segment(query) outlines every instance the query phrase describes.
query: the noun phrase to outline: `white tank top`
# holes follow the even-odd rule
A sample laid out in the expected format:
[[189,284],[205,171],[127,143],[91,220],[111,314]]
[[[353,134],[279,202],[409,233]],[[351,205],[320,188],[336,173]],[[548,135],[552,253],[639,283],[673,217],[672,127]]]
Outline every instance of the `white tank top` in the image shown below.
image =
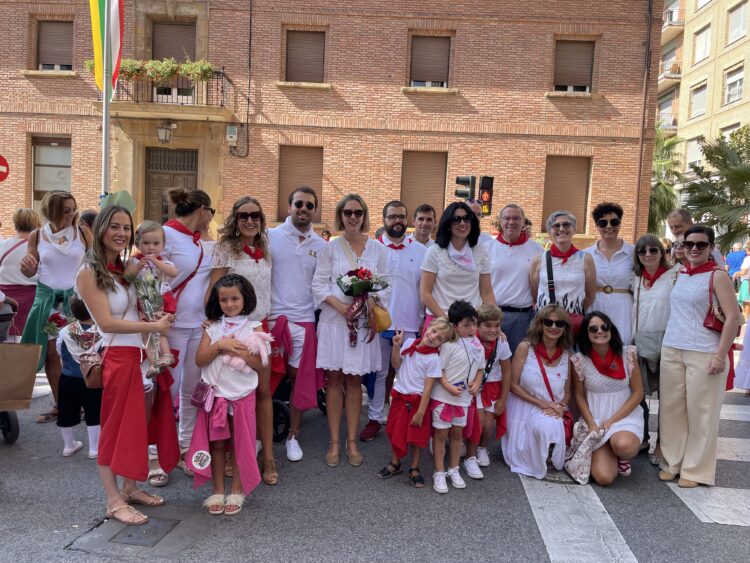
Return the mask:
[[39,256],[38,281],[52,289],[66,290],[74,287],[77,273],[82,262],[86,251],[85,245],[81,238],[81,232],[76,226],[75,231],[75,237],[67,254],[60,252],[51,242],[47,241],[39,229],[38,234],[38,240],[37,251]]
[[[708,311],[709,303],[709,285],[711,272],[692,275],[679,274],[670,296],[670,314],[663,342],[664,346],[685,350],[711,353],[715,353],[718,347],[720,339],[720,333],[703,327],[703,322]],[[715,276],[724,275],[716,271]],[[714,304],[717,301],[714,293]]]
[[[115,290],[106,292],[107,297],[109,304],[111,316],[116,319],[121,319],[129,321],[139,321],[140,319],[137,311],[135,291],[132,285],[126,289],[122,284],[115,282]],[[99,329],[102,339],[101,347],[114,346],[127,346],[143,348],[143,339],[141,333],[127,334],[122,334],[106,333]],[[99,327],[99,321],[94,317],[92,312],[92,318]]]

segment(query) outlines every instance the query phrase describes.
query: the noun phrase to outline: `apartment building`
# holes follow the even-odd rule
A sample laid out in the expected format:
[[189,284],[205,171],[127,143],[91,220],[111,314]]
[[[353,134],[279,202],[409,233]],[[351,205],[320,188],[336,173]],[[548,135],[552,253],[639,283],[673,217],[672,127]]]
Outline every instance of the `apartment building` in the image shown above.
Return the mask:
[[[208,60],[216,70],[200,80],[178,75],[159,82],[132,72],[121,77],[111,108],[111,191],[128,190],[138,204],[136,218],[166,219],[170,212],[164,193],[173,185],[207,190],[218,209],[217,224],[239,195],[257,196],[271,222],[284,219],[290,190],[302,184],[315,188],[321,200],[318,226],[331,228],[336,200],[352,190],[364,195],[376,218],[385,202],[401,198],[411,209],[426,201],[439,210],[452,201],[456,175],[494,176],[493,214],[507,201],[523,205],[537,229],[552,210],[566,208],[579,218],[578,231],[590,240],[594,232],[589,210],[602,200],[617,200],[626,210],[622,235],[631,240],[646,228],[657,87],[662,6],[660,0],[567,1],[563,10],[556,1],[487,3],[476,0],[419,2],[401,0],[332,1],[126,0],[123,57],[138,60]],[[101,100],[85,63],[92,55],[87,1],[0,1],[6,22],[0,43],[0,151],[11,163],[10,176],[0,187],[0,218],[7,229],[12,208],[35,205],[49,189],[71,189],[82,208],[96,205],[100,188]]]
[[748,0],[666,0],[664,9],[658,82],[658,119],[664,129],[671,135],[677,135],[686,141],[683,152],[685,170],[689,172],[691,163],[700,163],[702,156],[699,144],[700,139],[713,139],[721,135],[727,135],[741,126],[750,124],[750,98],[744,93],[744,66],[750,52],[750,41],[747,36],[750,13]]

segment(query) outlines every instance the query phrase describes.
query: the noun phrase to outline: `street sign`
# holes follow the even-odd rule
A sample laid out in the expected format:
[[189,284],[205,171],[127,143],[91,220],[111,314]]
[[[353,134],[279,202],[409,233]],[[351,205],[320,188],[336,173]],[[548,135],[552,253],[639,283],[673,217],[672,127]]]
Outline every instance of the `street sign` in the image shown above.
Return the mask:
[[4,181],[8,177],[9,173],[9,165],[6,159],[0,154],[0,182]]

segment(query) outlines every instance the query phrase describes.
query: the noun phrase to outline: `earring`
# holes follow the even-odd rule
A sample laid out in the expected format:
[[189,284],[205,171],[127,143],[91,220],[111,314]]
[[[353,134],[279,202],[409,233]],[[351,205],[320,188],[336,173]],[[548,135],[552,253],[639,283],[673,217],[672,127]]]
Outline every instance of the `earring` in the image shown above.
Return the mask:
[[240,231],[238,227],[237,227],[235,231],[235,237],[239,237],[240,233]]

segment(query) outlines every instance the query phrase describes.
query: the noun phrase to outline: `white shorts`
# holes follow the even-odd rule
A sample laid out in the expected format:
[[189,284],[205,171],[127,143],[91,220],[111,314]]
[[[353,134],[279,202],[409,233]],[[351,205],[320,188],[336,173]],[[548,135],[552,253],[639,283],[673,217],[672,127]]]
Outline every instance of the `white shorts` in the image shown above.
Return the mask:
[[[288,363],[290,367],[298,368],[300,364],[305,338],[305,328],[289,320],[287,324],[291,336],[292,346],[292,350],[287,351],[288,355]],[[271,320],[269,323],[269,330],[272,330],[275,325],[275,320]]]
[[464,415],[461,417],[453,417],[451,421],[446,421],[441,419],[440,416],[445,406],[445,403],[439,403],[441,404],[432,410],[432,424],[434,429],[448,429],[454,426],[461,427],[465,427],[467,423],[468,409],[470,407],[464,407]]

